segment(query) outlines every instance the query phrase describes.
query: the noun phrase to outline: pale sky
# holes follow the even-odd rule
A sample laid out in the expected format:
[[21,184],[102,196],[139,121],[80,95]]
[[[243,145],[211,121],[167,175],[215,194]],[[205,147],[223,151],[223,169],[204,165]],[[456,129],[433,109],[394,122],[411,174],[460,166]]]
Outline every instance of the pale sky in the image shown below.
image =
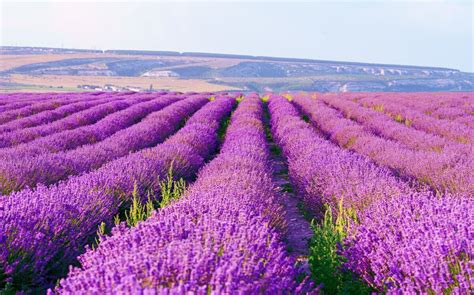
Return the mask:
[[94,1],[70,2],[60,1],[38,2],[13,2],[1,0],[0,45],[109,49],[129,49],[187,51],[307,58],[331,60],[447,67],[473,72],[473,14],[473,1],[347,1],[343,2],[329,1],[301,2],[243,1],[239,2],[221,1],[177,1],[173,2],[155,1],[98,2]]

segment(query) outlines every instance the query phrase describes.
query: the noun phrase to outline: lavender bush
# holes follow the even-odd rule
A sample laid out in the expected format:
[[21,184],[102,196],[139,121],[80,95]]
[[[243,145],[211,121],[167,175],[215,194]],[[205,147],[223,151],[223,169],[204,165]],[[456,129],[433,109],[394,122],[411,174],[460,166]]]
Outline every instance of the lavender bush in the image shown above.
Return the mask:
[[398,118],[404,121],[409,120],[411,127],[416,129],[443,136],[455,142],[467,143],[466,142],[474,143],[474,131],[472,128],[474,125],[470,128],[462,123],[460,124],[455,121],[451,121],[443,119],[437,119],[430,116],[430,109],[425,109],[425,114],[423,111],[424,108],[420,108],[414,101],[419,101],[412,98],[410,106],[406,106],[398,100],[397,101],[396,96],[388,95],[380,95],[376,97],[369,96],[357,99],[358,103],[370,107],[376,108],[394,118]]
[[347,267],[357,273],[373,286],[382,291],[392,294],[467,294],[474,292],[474,273],[473,269],[474,253],[474,224],[473,220],[474,204],[472,197],[464,196],[445,196],[441,198],[428,193],[415,193],[415,192],[393,198],[384,198],[372,204],[361,216],[361,223],[357,228],[355,236],[347,241],[348,247],[343,254],[348,258]]
[[[33,127],[21,129],[6,133],[0,135],[0,147],[10,147],[19,144],[28,142],[38,138],[43,137],[66,130],[71,130],[83,126],[93,124],[111,114],[129,107],[133,104],[142,101],[141,99],[138,100],[134,98],[121,99],[114,96],[109,102],[71,115],[63,119],[51,123]],[[14,152],[14,148],[6,151]],[[3,153],[9,153],[4,150]]]
[[289,175],[293,184],[300,192],[306,205],[317,214],[322,216],[321,210],[325,204],[330,204],[332,208],[337,208],[337,204],[343,199],[343,203],[346,208],[359,211],[375,200],[389,196],[397,196],[410,191],[410,186],[396,178],[389,170],[377,166],[366,158],[342,149],[326,140],[307,123],[301,119],[297,110],[289,101],[280,96],[272,96],[268,103],[271,116],[271,124],[273,136],[282,149],[287,159],[289,168]]
[[45,124],[67,117],[74,113],[79,112],[104,103],[113,100],[110,96],[106,97],[96,97],[85,100],[83,97],[78,98],[78,101],[75,101],[52,110],[41,112],[31,116],[26,117],[11,121],[5,124],[0,125],[0,132],[4,133],[13,131],[19,129],[27,128]]
[[140,117],[155,110],[160,110],[152,113],[136,124],[121,130],[95,144],[84,145],[76,149],[57,153],[45,153],[38,156],[24,156],[18,159],[0,162],[0,172],[3,176],[1,190],[5,192],[22,189],[27,186],[33,187],[40,183],[47,185],[54,183],[69,176],[78,174],[98,168],[107,162],[135,151],[156,145],[177,130],[184,120],[208,101],[206,97],[191,97],[172,104],[176,100],[161,98],[140,104],[130,108],[135,112],[129,112],[130,117]]
[[380,165],[387,166],[406,179],[416,178],[420,183],[430,185],[435,191],[474,195],[474,158],[461,155],[456,151],[442,153],[412,150],[395,141],[379,137],[367,131],[360,125],[353,121],[343,117],[342,115],[319,100],[304,96],[295,96],[294,101],[303,111],[308,114],[315,125],[341,146],[357,152],[370,158]]
[[76,257],[84,251],[87,244],[92,243],[98,225],[103,222],[110,226],[121,205],[127,204],[136,183],[139,196],[146,196],[145,192],[150,190],[159,191],[159,181],[165,176],[172,164],[175,176],[190,179],[204,163],[205,158],[214,150],[217,144],[217,129],[221,118],[230,112],[234,99],[223,98],[210,103],[197,112],[194,116],[203,120],[191,118],[189,124],[162,144],[118,159],[108,163],[96,171],[80,176],[72,177],[66,181],[50,187],[39,186],[33,191],[28,189],[0,198],[0,215],[3,221],[0,225],[0,276],[4,285],[8,283],[15,289],[40,290],[49,286],[59,277],[64,275],[68,265],[76,261]]
[[284,227],[280,208],[275,199],[275,189],[268,171],[268,154],[262,122],[262,106],[257,96],[247,96],[240,104],[232,117],[220,154],[201,171],[196,182],[182,199],[157,211],[147,220],[130,229],[122,227],[115,228],[112,236],[102,241],[96,250],[88,252],[80,257],[81,267],[71,269],[68,278],[60,282],[56,292],[65,294],[80,293],[84,291],[122,293],[217,293],[286,293],[298,291],[298,285],[294,280],[295,275],[294,262],[286,254],[276,228]]

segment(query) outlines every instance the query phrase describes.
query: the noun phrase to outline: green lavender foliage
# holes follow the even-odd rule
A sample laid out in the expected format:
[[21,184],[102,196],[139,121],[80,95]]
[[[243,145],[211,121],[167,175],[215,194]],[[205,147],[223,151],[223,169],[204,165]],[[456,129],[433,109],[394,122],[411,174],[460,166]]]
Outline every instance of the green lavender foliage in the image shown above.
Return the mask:
[[120,224],[121,220],[120,221],[120,216],[117,214],[114,218],[114,225],[117,226]]
[[102,222],[98,225],[97,236],[95,239],[95,243],[92,246],[93,250],[95,247],[95,246],[99,244],[103,236],[104,237],[106,234],[106,226],[105,222]]
[[309,262],[312,278],[316,284],[323,284],[323,293],[328,294],[369,294],[371,290],[368,286],[364,285],[354,274],[342,268],[346,258],[339,254],[345,238],[350,231],[351,225],[356,219],[354,211],[343,208],[343,201],[341,200],[338,205],[338,212],[334,221],[333,212],[329,205],[326,205],[326,210],[322,221],[318,224],[313,219],[312,226],[314,234],[310,242],[310,253]]
[[161,200],[159,205],[161,209],[162,208],[168,205],[173,201],[179,199],[184,193],[186,189],[186,184],[185,180],[181,178],[178,180],[174,180],[173,176],[172,165],[171,165],[166,178],[159,183],[161,194]]
[[[174,200],[176,200],[183,195],[187,187],[185,179],[174,180],[173,173],[173,165],[171,165],[169,170],[165,179],[159,181],[159,186],[161,195],[161,199],[158,203],[153,196],[153,192],[148,192],[148,197],[146,203],[144,204],[139,200],[143,199],[138,194],[137,184],[134,185],[134,189],[132,193],[132,200],[129,209],[124,212],[125,221],[128,227],[132,227],[136,226],[140,222],[145,220],[152,215],[153,211],[158,208],[162,208],[170,204]],[[100,241],[100,237],[104,235],[105,229],[105,224],[101,224],[97,234],[99,239],[96,243],[97,245]],[[120,224],[123,219],[120,218],[120,213],[114,217],[114,223],[116,226]]]
[[152,213],[154,209],[154,205],[149,195],[147,202],[143,205],[140,201],[137,191],[137,186],[135,183],[134,188],[132,195],[132,203],[128,213],[126,211],[125,214],[126,222],[129,227],[134,227],[140,222],[146,220]]

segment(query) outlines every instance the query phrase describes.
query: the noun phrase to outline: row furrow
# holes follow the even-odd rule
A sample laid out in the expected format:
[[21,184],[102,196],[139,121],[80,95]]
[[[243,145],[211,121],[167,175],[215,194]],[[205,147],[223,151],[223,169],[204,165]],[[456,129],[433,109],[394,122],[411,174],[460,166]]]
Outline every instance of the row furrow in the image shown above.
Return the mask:
[[220,154],[199,173],[198,179],[183,198],[155,212],[153,216],[131,229],[120,228],[102,242],[96,250],[88,252],[80,257],[81,267],[72,269],[67,279],[61,281],[57,291],[66,295],[89,290],[95,290],[100,293],[191,293],[201,294],[238,292],[243,293],[296,293],[299,289],[294,262],[287,254],[282,243],[277,228],[285,225],[281,218],[282,209],[276,200],[275,187],[269,173],[268,153],[262,120],[262,104],[257,95],[245,97],[232,117]]
[[[333,211],[340,210],[340,203],[348,210],[356,210],[357,217],[350,226],[352,230],[340,249],[347,262],[341,271],[351,270],[377,291],[396,294],[403,293],[443,293],[449,290],[454,293],[467,293],[472,287],[470,283],[473,242],[472,235],[473,222],[469,215],[474,209],[474,200],[466,195],[452,195],[436,196],[428,191],[417,191],[405,183],[396,179],[388,170],[377,166],[361,156],[342,149],[325,140],[307,123],[300,119],[298,111],[286,100],[281,97],[271,97],[269,106],[273,133],[288,160],[290,178],[300,192],[307,207],[321,217],[321,209],[328,204]],[[313,273],[316,278],[321,274]],[[322,239],[316,235],[313,239]],[[339,211],[335,216],[341,216]]]

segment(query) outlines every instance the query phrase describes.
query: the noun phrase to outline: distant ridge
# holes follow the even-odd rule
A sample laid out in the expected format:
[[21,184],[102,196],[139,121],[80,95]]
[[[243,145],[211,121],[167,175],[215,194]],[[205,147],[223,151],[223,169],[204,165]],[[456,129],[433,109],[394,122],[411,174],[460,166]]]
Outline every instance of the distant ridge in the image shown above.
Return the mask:
[[[225,58],[238,59],[283,62],[301,62],[308,63],[331,64],[335,64],[357,66],[386,67],[419,69],[451,71],[461,72],[457,69],[440,67],[408,65],[390,64],[375,63],[357,62],[341,61],[325,60],[302,58],[277,57],[259,56],[234,54],[214,53],[192,52],[165,51],[145,50],[105,50],[83,49],[62,48],[46,47],[34,47],[12,46],[0,46],[1,51],[16,50],[14,54],[18,54],[17,49],[23,49],[33,51],[38,50],[38,53],[44,53],[44,51],[48,51],[56,53],[94,53],[98,54],[103,53],[127,55],[139,55],[162,56],[204,57],[217,58]],[[24,53],[28,55],[33,53]]]
[[0,90],[29,88],[34,89],[49,87],[67,87],[71,89],[138,89],[142,91],[151,89],[222,90],[233,90],[262,92],[273,91],[278,92],[291,91],[344,92],[459,92],[474,91],[474,73],[467,73],[456,69],[421,66],[322,60],[302,58],[293,58],[258,56],[235,54],[143,50],[106,50],[36,47],[0,46],[0,57],[17,54],[18,58],[5,59],[0,70]]

